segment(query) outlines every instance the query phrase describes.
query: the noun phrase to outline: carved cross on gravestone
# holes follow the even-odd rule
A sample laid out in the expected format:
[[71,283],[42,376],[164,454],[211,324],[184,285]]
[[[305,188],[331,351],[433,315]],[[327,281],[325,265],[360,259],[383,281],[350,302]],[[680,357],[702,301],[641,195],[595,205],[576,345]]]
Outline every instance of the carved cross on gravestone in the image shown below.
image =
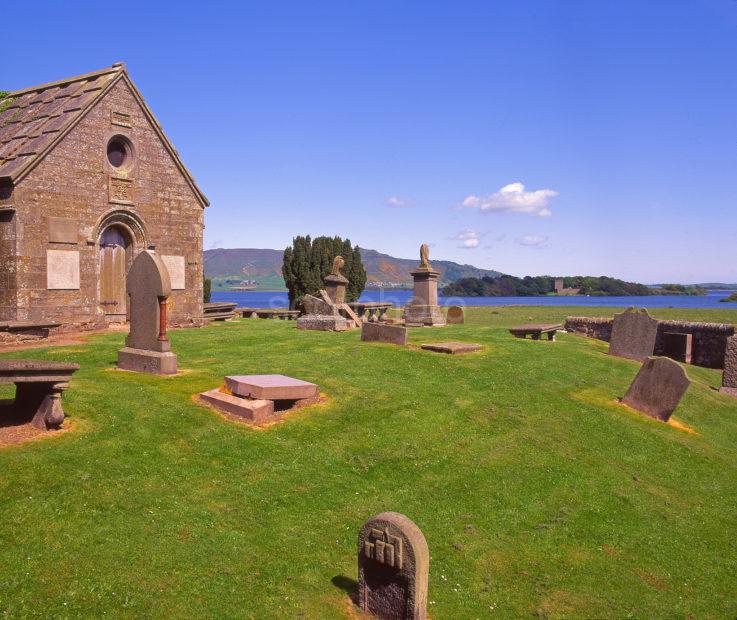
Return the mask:
[[425,538],[417,525],[404,515],[394,512],[384,512],[373,517],[364,524],[359,534],[358,557],[359,589],[359,605],[362,610],[384,620],[393,619],[424,620],[426,615],[429,562],[429,552]]

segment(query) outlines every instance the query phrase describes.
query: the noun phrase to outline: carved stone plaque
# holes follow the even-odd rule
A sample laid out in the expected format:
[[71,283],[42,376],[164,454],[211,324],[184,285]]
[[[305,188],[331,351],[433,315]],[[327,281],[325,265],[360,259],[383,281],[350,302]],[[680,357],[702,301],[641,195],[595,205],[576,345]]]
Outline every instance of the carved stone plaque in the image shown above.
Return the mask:
[[47,250],[47,288],[50,290],[78,290],[80,287],[80,256],[79,251],[57,250]]
[[161,258],[165,265],[169,273],[172,290],[181,290],[185,289],[185,258],[182,256],[166,255],[162,255]]
[[109,180],[109,202],[121,204],[133,204],[133,184],[132,180],[115,177],[111,176]]
[[131,116],[126,113],[115,111],[111,111],[111,123],[115,125],[126,127],[131,127]]

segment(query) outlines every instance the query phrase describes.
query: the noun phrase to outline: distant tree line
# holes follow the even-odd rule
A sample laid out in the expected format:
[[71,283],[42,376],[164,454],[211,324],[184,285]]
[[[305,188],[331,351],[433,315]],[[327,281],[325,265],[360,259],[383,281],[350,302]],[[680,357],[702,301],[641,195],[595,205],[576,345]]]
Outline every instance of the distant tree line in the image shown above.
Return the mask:
[[[555,278],[550,276],[528,276],[521,278],[509,275],[504,275],[497,277],[463,278],[444,287],[441,293],[445,296],[491,297],[502,296],[542,296],[554,293]],[[707,293],[703,288],[696,286],[687,286],[675,284],[664,284],[657,288],[603,276],[598,277],[586,276],[563,277],[563,285],[567,288],[578,288],[581,295],[600,296],[635,296],[658,295],[699,295]]]
[[346,301],[356,301],[360,296],[365,286],[367,277],[361,258],[360,248],[351,244],[350,240],[337,237],[317,237],[313,239],[309,236],[299,236],[294,238],[291,246],[285,249],[283,261],[282,272],[289,295],[290,307],[294,307],[306,294],[317,295],[323,286],[323,278],[331,272],[334,258],[339,255],[343,257],[345,264],[341,272],[349,281],[346,290]]

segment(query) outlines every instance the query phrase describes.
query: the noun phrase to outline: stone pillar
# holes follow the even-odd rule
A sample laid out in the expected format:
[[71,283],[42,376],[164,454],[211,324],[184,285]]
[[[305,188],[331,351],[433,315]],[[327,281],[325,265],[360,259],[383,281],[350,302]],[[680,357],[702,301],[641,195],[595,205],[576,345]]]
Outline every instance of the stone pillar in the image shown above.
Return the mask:
[[737,397],[737,335],[733,335],[727,339],[724,363],[722,386],[720,392]]
[[440,273],[430,268],[421,267],[411,273],[414,280],[413,300],[405,306],[404,315],[405,322],[409,324],[421,324],[431,326],[442,326],[446,325],[446,320],[439,307],[437,287]]
[[324,278],[324,286],[327,294],[334,304],[341,304],[345,303],[345,299],[346,287],[349,281],[348,279],[341,275],[330,274]]

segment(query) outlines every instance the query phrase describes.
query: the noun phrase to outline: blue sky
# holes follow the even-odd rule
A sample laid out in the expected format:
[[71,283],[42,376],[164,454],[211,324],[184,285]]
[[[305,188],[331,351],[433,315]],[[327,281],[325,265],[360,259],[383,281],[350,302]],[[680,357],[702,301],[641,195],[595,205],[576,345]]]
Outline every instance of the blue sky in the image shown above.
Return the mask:
[[296,234],[348,236],[354,243],[402,257],[414,257],[422,241],[431,244],[431,256],[523,275],[610,275],[643,282],[737,280],[737,1],[733,0],[579,0],[452,2],[344,1],[338,2],[87,3],[63,2],[5,5],[0,87],[9,90],[90,71],[122,60],[209,199],[205,247],[285,247]]

